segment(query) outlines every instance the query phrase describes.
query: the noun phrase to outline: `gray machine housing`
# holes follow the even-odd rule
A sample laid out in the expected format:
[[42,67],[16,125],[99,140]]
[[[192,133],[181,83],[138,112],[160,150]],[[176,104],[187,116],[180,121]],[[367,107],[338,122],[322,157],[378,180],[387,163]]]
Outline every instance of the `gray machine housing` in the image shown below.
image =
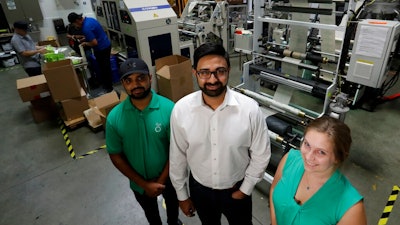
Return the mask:
[[385,80],[390,64],[391,53],[395,51],[396,46],[400,33],[400,23],[396,21],[377,20],[371,19],[362,20],[358,25],[356,35],[347,75],[347,80],[353,82],[374,88],[380,88]]
[[[131,57],[138,57],[142,59],[149,65],[151,74],[155,75],[155,60],[169,55],[180,54],[179,39],[177,21],[177,16],[169,4],[166,0],[127,1],[119,0],[98,1],[96,8],[96,15],[98,20],[107,31],[114,47],[119,45],[122,56],[125,52],[124,58]],[[157,91],[156,79],[152,79],[152,87]]]

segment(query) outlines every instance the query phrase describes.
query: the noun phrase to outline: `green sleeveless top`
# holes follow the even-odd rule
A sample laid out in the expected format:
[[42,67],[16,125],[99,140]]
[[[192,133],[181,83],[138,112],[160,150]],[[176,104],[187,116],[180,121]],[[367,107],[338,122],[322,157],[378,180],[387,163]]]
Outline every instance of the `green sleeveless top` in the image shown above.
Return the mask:
[[294,198],[296,192],[304,171],[304,166],[300,150],[291,149],[288,154],[287,160],[284,167],[282,177],[275,187],[273,194],[273,201],[275,209],[275,214],[278,225],[330,225],[337,224],[348,209],[358,202],[363,198],[340,171],[336,170],[329,180],[307,201],[302,205],[297,204]]

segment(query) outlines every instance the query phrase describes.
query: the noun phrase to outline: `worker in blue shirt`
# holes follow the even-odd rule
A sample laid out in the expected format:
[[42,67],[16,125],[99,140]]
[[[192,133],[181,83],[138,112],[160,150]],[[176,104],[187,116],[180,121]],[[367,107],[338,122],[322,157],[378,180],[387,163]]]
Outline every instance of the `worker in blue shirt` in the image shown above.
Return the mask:
[[82,29],[82,31],[85,37],[85,41],[80,44],[84,47],[92,47],[93,49],[94,55],[98,64],[100,73],[98,77],[100,78],[99,82],[103,88],[105,93],[111,92],[113,90],[112,81],[112,75],[110,58],[111,54],[111,43],[107,35],[100,24],[96,19],[88,17],[83,17],[82,14],[78,14],[73,12],[68,15],[68,21],[75,26]]

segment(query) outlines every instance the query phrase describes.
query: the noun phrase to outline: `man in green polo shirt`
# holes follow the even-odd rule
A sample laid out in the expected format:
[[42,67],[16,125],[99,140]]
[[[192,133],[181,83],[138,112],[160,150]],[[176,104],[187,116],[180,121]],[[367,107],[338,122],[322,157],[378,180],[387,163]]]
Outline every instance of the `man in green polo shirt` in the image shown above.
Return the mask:
[[106,130],[106,138],[107,150],[115,167],[130,180],[130,186],[134,193],[137,200],[143,209],[147,219],[151,225],[162,225],[158,209],[157,196],[162,194],[165,200],[167,211],[167,223],[170,225],[177,225],[181,223],[178,217],[179,212],[177,196],[169,178],[169,160],[170,116],[174,103],[168,99],[156,94],[151,88],[151,81],[152,77],[150,73],[147,65],[143,60],[135,58],[130,58],[121,64],[120,71],[122,75],[121,82],[129,97],[118,105],[114,107],[107,117]]

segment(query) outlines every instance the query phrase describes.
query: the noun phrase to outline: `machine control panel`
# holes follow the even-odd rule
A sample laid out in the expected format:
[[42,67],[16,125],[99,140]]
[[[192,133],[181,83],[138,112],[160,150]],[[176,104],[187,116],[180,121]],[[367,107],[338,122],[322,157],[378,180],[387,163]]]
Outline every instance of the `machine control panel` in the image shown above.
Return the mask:
[[132,24],[132,22],[130,16],[128,12],[124,10],[120,10],[120,12],[121,22],[127,24]]

